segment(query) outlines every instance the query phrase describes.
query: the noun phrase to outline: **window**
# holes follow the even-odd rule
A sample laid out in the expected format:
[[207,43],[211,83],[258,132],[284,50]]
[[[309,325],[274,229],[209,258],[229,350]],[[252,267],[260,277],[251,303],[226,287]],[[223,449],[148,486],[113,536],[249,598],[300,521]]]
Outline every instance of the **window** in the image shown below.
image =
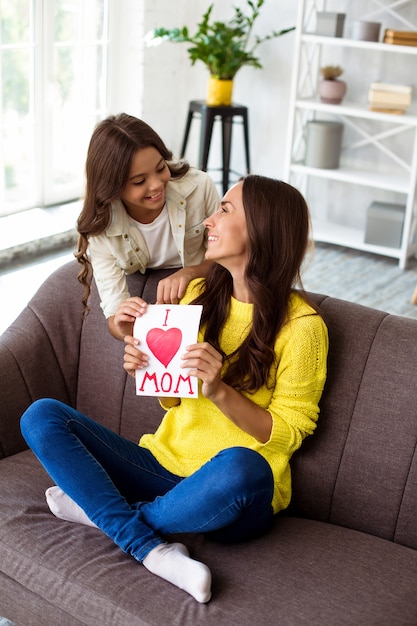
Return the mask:
[[108,0],[0,0],[0,216],[33,207],[51,205],[79,198],[84,188],[84,165],[88,143],[95,124],[107,114],[108,4]]

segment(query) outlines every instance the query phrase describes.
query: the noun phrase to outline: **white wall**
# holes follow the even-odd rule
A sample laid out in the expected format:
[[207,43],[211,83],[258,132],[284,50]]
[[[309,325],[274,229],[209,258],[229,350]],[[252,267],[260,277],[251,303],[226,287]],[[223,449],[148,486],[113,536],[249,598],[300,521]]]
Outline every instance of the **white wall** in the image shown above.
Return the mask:
[[[231,17],[234,5],[246,9],[246,0],[111,0],[116,18],[113,34],[114,52],[112,56],[113,80],[112,112],[124,110],[145,120],[158,131],[170,149],[179,157],[189,100],[205,98],[208,71],[200,61],[192,67],[187,55],[187,44],[177,44],[166,42],[158,47],[143,47],[145,34],[157,27],[180,27],[187,24],[192,34],[197,23],[210,4],[214,2],[213,17],[220,20]],[[290,95],[295,47],[295,32],[290,33],[261,45],[257,51],[264,69],[243,67],[235,78],[234,101],[249,107],[249,117],[252,172],[279,178],[284,176],[284,168]],[[358,58],[355,63],[345,61],[343,50],[337,51],[332,48],[323,58],[323,64],[341,64],[345,71],[343,77],[348,83],[348,98],[367,97],[362,85],[375,80],[410,81],[410,66],[393,57],[378,55]],[[255,26],[255,33],[261,35],[297,24],[299,0],[266,0]],[[345,28],[349,31],[353,19],[363,18],[364,8],[363,0],[326,0],[327,9],[347,12]],[[235,127],[233,143],[232,168],[244,173],[242,133],[240,127]],[[192,127],[191,145],[186,155],[191,164],[197,165],[197,154],[199,122],[195,121]],[[221,167],[219,129],[217,127],[210,155],[209,167]],[[405,23],[398,23],[387,13],[382,26],[406,30],[412,28]],[[406,8],[414,23],[417,19],[417,2],[408,2]],[[366,2],[372,9],[368,19],[377,19],[378,3]],[[359,96],[355,92],[355,87],[359,82],[362,86]],[[218,174],[213,172],[213,178],[218,181]],[[361,158],[367,159],[366,151]]]
[[[210,4],[210,0],[119,0],[114,7],[117,17],[117,35],[123,32],[122,38],[117,37],[118,42],[114,54],[115,80],[117,96],[112,100],[113,112],[124,110],[145,120],[158,131],[170,149],[177,155],[180,150],[189,100],[205,98],[208,71],[200,61],[192,67],[187,54],[187,45],[167,42],[157,47],[142,48],[141,43],[145,34],[156,27],[180,27],[187,24],[191,32]],[[249,117],[252,172],[277,177],[283,176],[283,171],[294,41],[294,32],[263,44],[257,50],[264,69],[245,67],[238,72],[235,80],[234,101],[249,107]],[[255,33],[261,35],[295,25],[298,7],[297,0],[266,0],[255,28]],[[237,125],[234,130],[232,168],[244,173],[242,130]],[[245,0],[216,0],[212,15],[219,20],[230,18],[234,6],[246,7]],[[199,122],[194,121],[187,158],[196,165]],[[216,130],[210,155],[209,167],[220,167],[219,129]],[[123,59],[121,67],[117,61]],[[141,99],[139,93],[142,87]]]

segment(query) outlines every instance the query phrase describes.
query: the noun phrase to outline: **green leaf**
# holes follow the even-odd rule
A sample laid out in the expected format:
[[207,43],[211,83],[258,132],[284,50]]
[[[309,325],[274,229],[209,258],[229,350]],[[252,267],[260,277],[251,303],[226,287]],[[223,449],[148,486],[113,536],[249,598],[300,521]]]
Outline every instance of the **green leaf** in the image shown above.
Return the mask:
[[290,27],[277,31],[273,31],[263,36],[253,36],[251,41],[252,32],[255,22],[259,16],[265,0],[247,0],[248,14],[238,7],[234,7],[234,15],[226,22],[210,21],[214,5],[210,5],[198,24],[195,34],[191,35],[187,26],[172,29],[156,28],[153,32],[153,37],[176,43],[191,43],[187,50],[192,66],[197,61],[203,62],[211,74],[223,79],[233,79],[238,70],[245,65],[262,68],[260,61],[254,54],[255,50],[263,43],[291,32],[296,27]]

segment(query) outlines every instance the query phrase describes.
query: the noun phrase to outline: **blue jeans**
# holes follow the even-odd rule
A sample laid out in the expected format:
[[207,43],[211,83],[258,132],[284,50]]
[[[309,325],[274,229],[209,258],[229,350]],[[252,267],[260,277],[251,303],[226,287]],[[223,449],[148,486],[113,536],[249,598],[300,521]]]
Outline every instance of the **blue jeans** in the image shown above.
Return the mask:
[[243,447],[234,447],[223,450],[189,477],[183,478],[171,473],[161,466],[149,451],[124,438],[59,401],[43,398],[33,403],[21,417],[21,431],[27,443],[56,484],[82,508],[90,519],[125,552],[141,562],[151,550],[164,541],[165,534],[205,532],[218,541],[231,542],[246,540],[266,532],[272,521],[273,476],[269,465],[259,453]]

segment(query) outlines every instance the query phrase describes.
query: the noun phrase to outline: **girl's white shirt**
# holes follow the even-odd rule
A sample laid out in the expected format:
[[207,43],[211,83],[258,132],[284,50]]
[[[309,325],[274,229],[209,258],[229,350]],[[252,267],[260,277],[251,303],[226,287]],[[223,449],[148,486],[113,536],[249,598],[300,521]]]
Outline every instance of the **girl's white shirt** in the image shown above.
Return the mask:
[[172,232],[167,209],[165,204],[160,214],[150,223],[143,224],[136,221],[130,217],[131,222],[136,226],[146,241],[149,257],[148,267],[152,269],[159,268],[176,268],[181,267],[182,261],[177,249]]

